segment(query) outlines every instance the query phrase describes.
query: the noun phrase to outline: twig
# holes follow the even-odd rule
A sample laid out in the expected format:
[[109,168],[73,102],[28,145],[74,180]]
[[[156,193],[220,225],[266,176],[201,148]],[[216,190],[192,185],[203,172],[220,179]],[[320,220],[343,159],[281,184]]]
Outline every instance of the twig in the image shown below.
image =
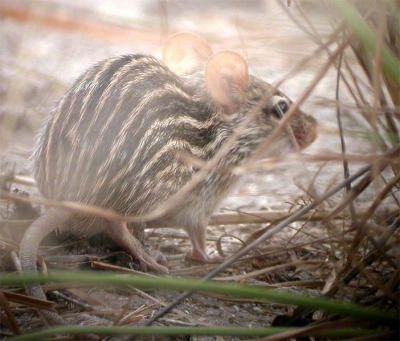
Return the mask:
[[11,328],[12,332],[18,335],[21,335],[21,331],[19,327],[18,323],[13,313],[8,300],[1,290],[0,293],[0,304],[4,311],[7,317],[7,319],[10,325],[10,330]]

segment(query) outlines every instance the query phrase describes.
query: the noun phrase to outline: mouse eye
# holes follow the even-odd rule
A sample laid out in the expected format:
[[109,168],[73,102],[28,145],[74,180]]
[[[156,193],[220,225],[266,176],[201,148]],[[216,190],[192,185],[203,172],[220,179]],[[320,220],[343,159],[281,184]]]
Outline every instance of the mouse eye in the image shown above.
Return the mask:
[[285,100],[281,100],[277,102],[272,109],[272,112],[276,118],[281,119],[286,112],[288,111],[289,107],[288,103]]

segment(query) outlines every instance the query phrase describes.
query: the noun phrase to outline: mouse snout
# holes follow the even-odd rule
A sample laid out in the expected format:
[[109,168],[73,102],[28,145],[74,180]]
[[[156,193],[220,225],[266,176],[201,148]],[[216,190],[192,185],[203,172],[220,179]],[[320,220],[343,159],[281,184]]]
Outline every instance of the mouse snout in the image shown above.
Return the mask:
[[301,119],[295,121],[292,125],[292,130],[297,144],[300,150],[302,150],[306,148],[314,142],[318,135],[318,125],[316,119],[310,116],[299,112]]

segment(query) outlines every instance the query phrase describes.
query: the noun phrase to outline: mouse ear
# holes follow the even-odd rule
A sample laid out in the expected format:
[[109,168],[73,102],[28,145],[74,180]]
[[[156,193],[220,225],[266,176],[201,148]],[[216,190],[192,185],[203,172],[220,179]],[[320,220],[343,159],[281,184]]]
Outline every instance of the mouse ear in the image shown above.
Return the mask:
[[183,75],[188,74],[198,67],[200,65],[208,60],[212,55],[212,50],[210,44],[203,38],[196,34],[188,32],[181,32],[175,34],[169,38],[164,47],[163,54],[163,62],[168,66],[170,70],[178,75]]
[[250,79],[248,71],[248,66],[245,60],[239,55],[233,52],[228,51],[224,51],[216,54],[211,57],[207,64],[205,72],[205,82],[211,96],[214,101],[222,110],[225,114],[230,115],[236,112],[240,107],[242,95],[248,90],[250,83]]

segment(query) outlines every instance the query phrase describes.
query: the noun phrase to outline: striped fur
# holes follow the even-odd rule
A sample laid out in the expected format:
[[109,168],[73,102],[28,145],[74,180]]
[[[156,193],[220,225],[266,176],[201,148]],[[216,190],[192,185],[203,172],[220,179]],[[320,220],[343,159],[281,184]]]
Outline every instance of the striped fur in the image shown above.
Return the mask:
[[[184,77],[179,77],[170,71],[163,63],[152,57],[144,55],[127,55],[106,60],[94,66],[79,78],[53,111],[40,137],[38,147],[34,155],[36,180],[43,195],[52,199],[82,202],[115,210],[123,214],[143,214],[155,209],[193,178],[198,169],[182,161],[177,154],[183,152],[203,160],[210,160],[250,112],[257,111],[255,117],[232,147],[230,153],[221,161],[221,165],[229,168],[246,160],[261,142],[270,134],[279,121],[265,110],[273,95],[285,96],[279,92],[271,94],[271,86],[255,77],[251,77],[251,87],[242,102],[241,111],[226,120],[211,100],[204,83],[203,69]],[[238,179],[233,175],[211,172],[169,216],[173,223],[195,233],[206,224],[209,217]],[[305,140],[297,142],[304,148],[315,138],[309,138],[316,124],[313,119],[300,112],[292,123],[293,134]],[[274,149],[276,153],[290,148],[290,132],[285,132]]]

